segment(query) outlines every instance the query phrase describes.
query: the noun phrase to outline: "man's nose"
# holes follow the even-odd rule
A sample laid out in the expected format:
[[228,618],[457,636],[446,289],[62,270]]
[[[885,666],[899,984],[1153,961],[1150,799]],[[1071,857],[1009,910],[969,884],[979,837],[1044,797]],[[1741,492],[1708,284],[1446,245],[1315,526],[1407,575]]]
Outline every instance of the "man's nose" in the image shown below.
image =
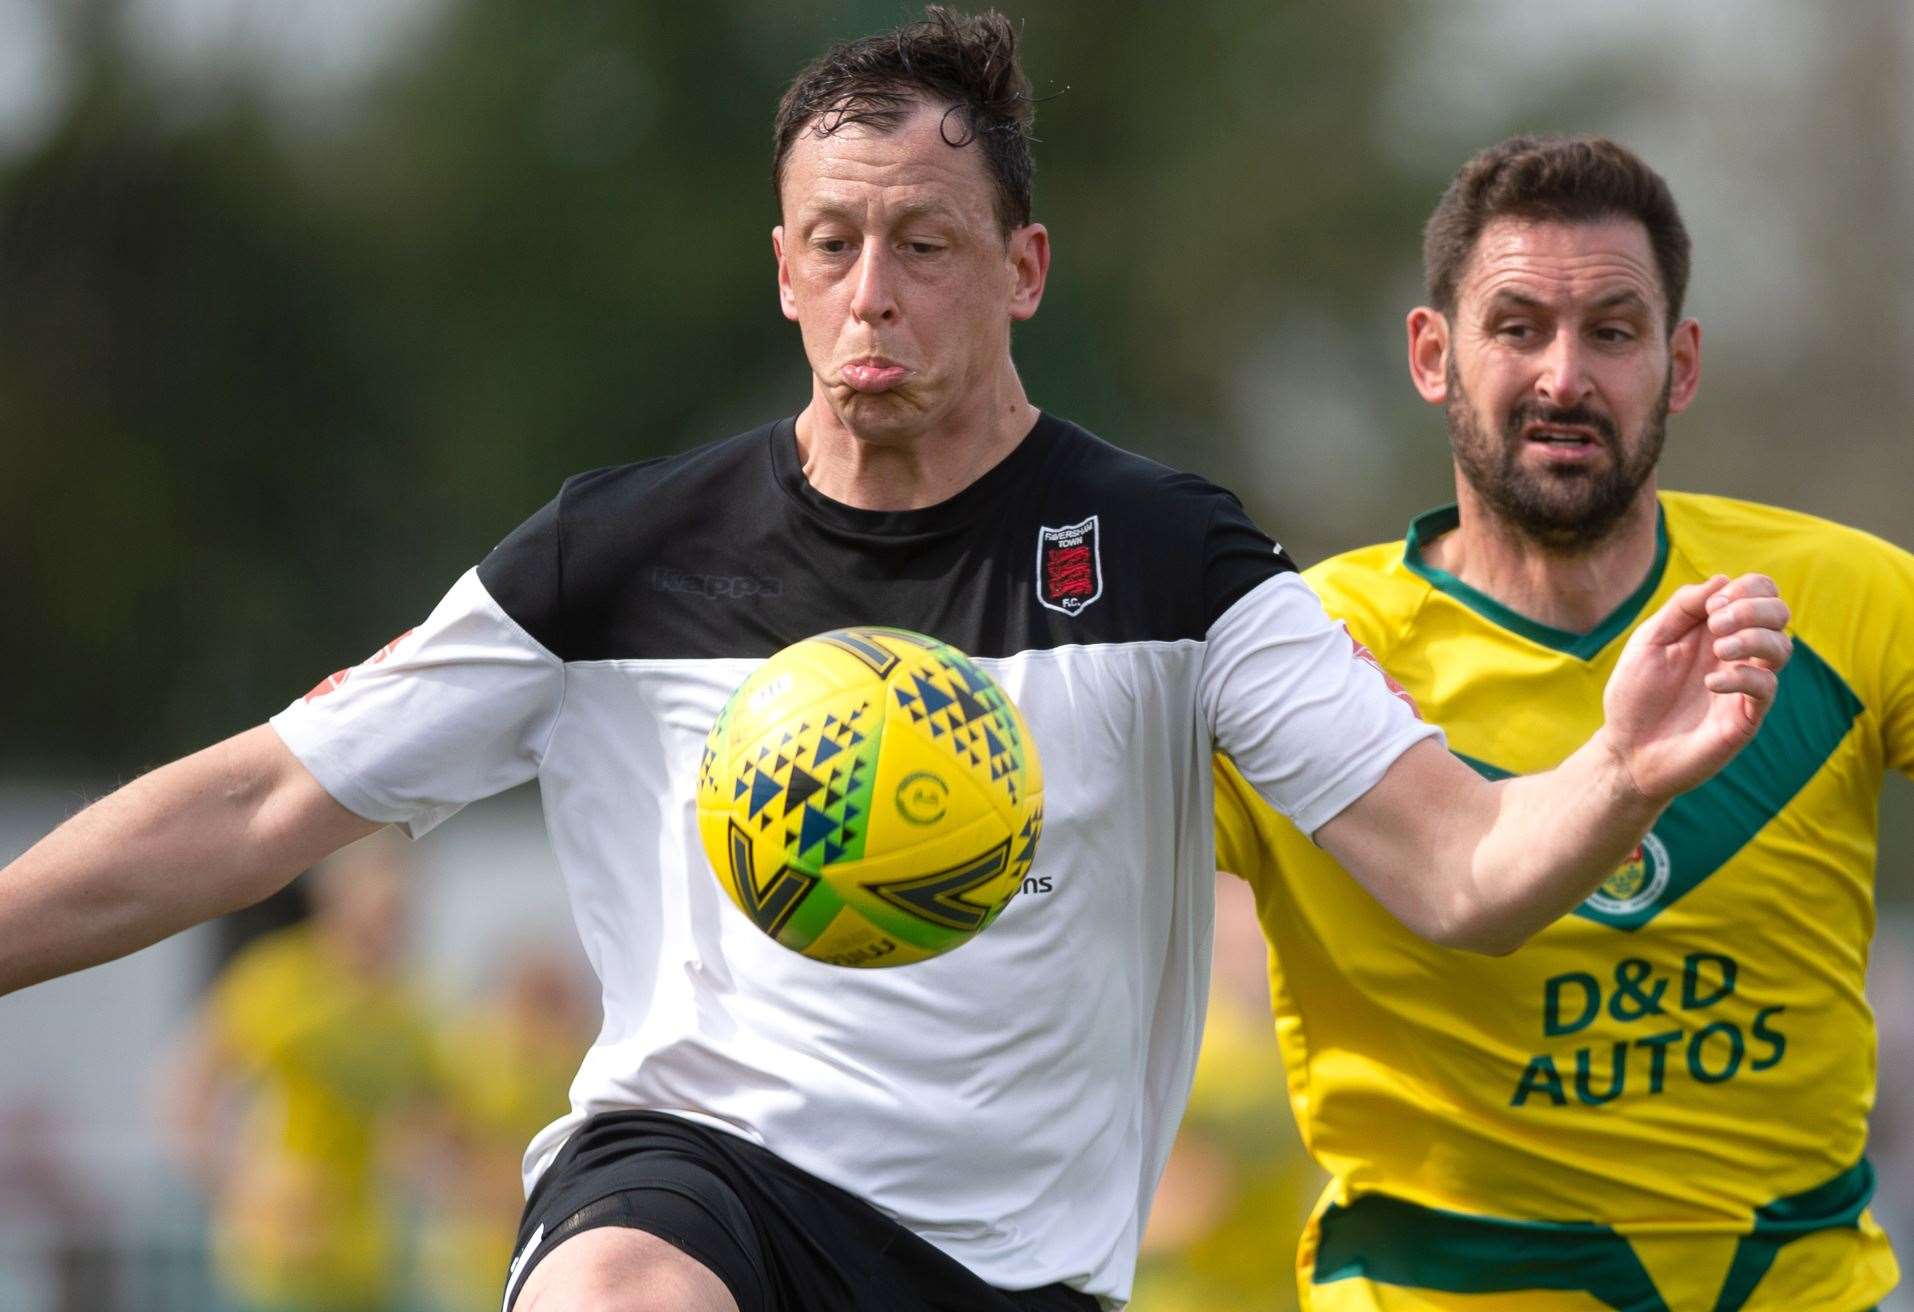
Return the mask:
[[861,322],[883,322],[895,318],[897,311],[894,292],[895,267],[893,255],[885,244],[880,242],[865,242],[854,273],[855,281],[850,308],[851,316]]
[[1540,398],[1559,408],[1568,408],[1578,405],[1587,397],[1590,387],[1583,345],[1574,331],[1565,329],[1557,332],[1542,359],[1540,372],[1534,385]]

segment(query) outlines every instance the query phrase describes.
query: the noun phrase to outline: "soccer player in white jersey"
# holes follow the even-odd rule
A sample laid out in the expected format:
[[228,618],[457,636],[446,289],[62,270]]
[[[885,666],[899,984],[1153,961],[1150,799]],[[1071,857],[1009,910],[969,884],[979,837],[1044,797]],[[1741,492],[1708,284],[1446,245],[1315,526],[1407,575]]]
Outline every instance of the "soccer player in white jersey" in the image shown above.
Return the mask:
[[[1788,653],[1785,607],[1764,577],[1713,578],[1681,590],[1640,631],[1609,682],[1604,724],[1552,773],[1491,783],[1452,757],[1327,618],[1288,560],[1221,488],[1129,454],[1029,404],[1010,356],[1010,326],[1037,312],[1050,262],[1050,234],[1030,218],[1029,98],[1009,20],[928,10],[924,21],[833,49],[798,75],[776,119],[776,286],[814,375],[801,413],[665,459],[580,476],[466,575],[418,628],[257,728],[150,774],[74,818],[0,874],[0,992],[107,959],[266,894],[325,853],[387,822],[418,834],[472,800],[536,777],[586,950],[604,985],[605,1026],[572,1087],[572,1111],[535,1140],[525,1160],[530,1198],[504,1304],[520,1310],[1085,1309],[1127,1299],[1141,1221],[1187,1094],[1204,1000],[1214,868],[1210,761],[1217,750],[1415,931],[1453,945],[1505,951],[1576,904],[1632,850],[1665,801],[1716,771],[1757,729]],[[784,951],[728,906],[699,853],[693,799],[701,742],[730,689],[766,655],[815,631],[865,623],[918,629],[970,651],[1017,698],[1045,764],[1046,827],[1031,885],[987,932],[948,956],[892,970],[840,970]]]

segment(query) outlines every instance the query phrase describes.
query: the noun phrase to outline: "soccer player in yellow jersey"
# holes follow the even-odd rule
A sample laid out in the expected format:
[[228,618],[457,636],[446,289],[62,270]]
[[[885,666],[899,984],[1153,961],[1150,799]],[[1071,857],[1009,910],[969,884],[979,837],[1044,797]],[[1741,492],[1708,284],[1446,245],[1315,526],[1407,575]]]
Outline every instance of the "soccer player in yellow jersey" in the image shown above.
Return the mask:
[[498,1273],[509,1266],[522,1205],[521,1164],[526,1142],[567,1104],[569,1085],[598,1021],[595,999],[583,993],[582,964],[555,943],[527,941],[506,952],[483,1001],[442,1029],[437,1046],[441,1133],[433,1146],[434,1186],[421,1228],[419,1264],[428,1304],[444,1312],[487,1307],[497,1302]]
[[1302,1303],[1316,1312],[1411,1309],[1848,1310],[1870,1308],[1897,1282],[1895,1258],[1867,1210],[1874,1179],[1863,1150],[1874,1087],[1874,1027],[1862,989],[1871,931],[1878,792],[1886,769],[1914,770],[1914,557],[1870,535],[1798,513],[1656,487],[1665,417],[1688,406],[1699,382],[1700,329],[1681,314],[1690,244],[1665,182],[1631,153],[1603,139],[1513,138],[1470,159],[1447,190],[1425,230],[1429,304],[1408,315],[1409,368],[1420,395],[1445,409],[1454,450],[1457,504],[1417,518],[1405,540],[1339,555],[1308,572],[1324,603],[1486,777],[1550,768],[1601,721],[1601,689],[1629,632],[1676,588],[1719,572],[1766,571],[1792,603],[1795,646],[1772,713],[1749,748],[1717,777],[1670,804],[1637,850],[1588,901],[1508,957],[1481,957],[1430,945],[1404,928],[1219,762],[1219,863],[1251,879],[1270,944],[1276,1023],[1302,1137],[1333,1178],[1298,1253]]
[[208,1190],[212,1215],[213,1265],[224,1307],[249,1312],[386,1312],[402,1298],[402,1211],[380,1177],[393,1118],[408,1118],[433,1092],[430,1024],[422,1004],[401,977],[402,847],[389,835],[363,841],[332,858],[313,883],[314,913],[308,921],[257,939],[236,956],[215,985],[169,1081],[170,1116],[186,1162]]

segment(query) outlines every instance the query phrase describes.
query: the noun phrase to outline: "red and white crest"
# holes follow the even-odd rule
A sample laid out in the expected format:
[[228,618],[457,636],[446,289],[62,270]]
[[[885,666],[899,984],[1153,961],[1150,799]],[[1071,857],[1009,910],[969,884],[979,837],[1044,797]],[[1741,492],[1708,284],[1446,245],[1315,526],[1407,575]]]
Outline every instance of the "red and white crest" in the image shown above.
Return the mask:
[[1357,660],[1371,667],[1380,675],[1391,694],[1406,704],[1419,721],[1423,718],[1415,697],[1387,671],[1370,649],[1350,632],[1346,623],[1339,622],[1352,645],[1354,655]]
[[347,680],[354,670],[378,664],[388,658],[402,641],[415,630],[408,628],[359,665],[338,670],[321,681],[305,694],[301,701],[309,702],[333,692]]
[[1098,599],[1102,591],[1098,516],[1093,515],[1078,523],[1058,528],[1039,526],[1036,587],[1039,601],[1046,607],[1074,617]]

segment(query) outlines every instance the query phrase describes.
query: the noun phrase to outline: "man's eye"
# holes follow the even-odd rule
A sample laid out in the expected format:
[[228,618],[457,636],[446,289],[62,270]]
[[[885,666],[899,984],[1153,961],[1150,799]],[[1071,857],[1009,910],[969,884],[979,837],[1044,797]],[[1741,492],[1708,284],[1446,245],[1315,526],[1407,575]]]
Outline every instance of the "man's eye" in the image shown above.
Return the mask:
[[1497,335],[1510,341],[1525,342],[1531,340],[1536,336],[1536,331],[1533,325],[1518,323],[1500,325],[1496,331]]
[[927,255],[934,254],[943,248],[939,244],[928,242],[907,242],[906,247],[912,254],[921,255]]
[[1633,340],[1634,334],[1626,328],[1611,326],[1596,328],[1594,335],[1598,341],[1607,344],[1622,344]]
[[827,237],[814,240],[814,246],[820,253],[829,254],[840,254],[850,250],[850,242],[844,238]]

